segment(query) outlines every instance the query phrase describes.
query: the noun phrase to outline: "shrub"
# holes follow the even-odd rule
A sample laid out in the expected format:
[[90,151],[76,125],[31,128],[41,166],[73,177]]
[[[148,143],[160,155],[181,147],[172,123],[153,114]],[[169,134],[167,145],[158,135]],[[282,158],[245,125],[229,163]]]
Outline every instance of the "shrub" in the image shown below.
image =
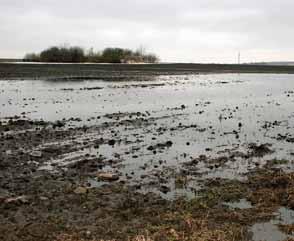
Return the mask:
[[33,53],[30,53],[26,54],[23,60],[25,62],[39,62],[40,60],[40,55]]
[[64,47],[52,47],[50,48],[45,50],[41,52],[40,57],[40,61],[43,62],[66,62],[73,63],[84,62],[86,58],[85,57],[84,51],[82,48],[78,47],[72,47],[68,48]]
[[106,48],[101,52],[94,52],[93,48],[92,48],[86,52],[80,47],[59,47],[55,46],[47,49],[43,51],[39,54],[31,53],[26,55],[23,60],[25,61],[42,62],[72,63],[92,62],[95,63],[136,63],[140,62],[151,63],[155,63],[159,61],[159,59],[156,55],[152,54],[145,54],[145,51],[141,50],[133,51],[129,49],[117,48]]

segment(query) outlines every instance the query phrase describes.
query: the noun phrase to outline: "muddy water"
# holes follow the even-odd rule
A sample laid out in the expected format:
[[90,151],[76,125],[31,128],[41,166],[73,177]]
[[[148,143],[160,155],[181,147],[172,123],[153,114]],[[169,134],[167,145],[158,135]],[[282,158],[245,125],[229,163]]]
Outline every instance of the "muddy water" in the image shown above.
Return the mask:
[[[163,197],[170,198],[185,194],[191,197],[201,188],[201,179],[214,178],[245,179],[247,173],[255,168],[266,164],[268,159],[289,160],[293,157],[294,97],[294,76],[279,74],[212,74],[210,75],[166,76],[153,77],[148,81],[115,82],[99,80],[64,81],[52,80],[0,81],[0,118],[4,122],[10,117],[19,116],[25,119],[51,121],[64,120],[67,128],[86,126],[93,129],[89,132],[56,142],[43,143],[35,149],[40,150],[46,146],[63,145],[75,147],[67,152],[38,165],[39,169],[54,171],[65,168],[69,164],[84,159],[88,154],[92,157],[102,157],[106,160],[112,160],[112,164],[104,166],[104,170],[120,173],[120,179],[134,185],[139,185],[142,192],[152,191],[160,193]],[[185,169],[182,165],[202,155],[211,158],[231,155],[232,153],[236,156],[219,165],[201,160],[188,170],[186,187],[179,187],[175,184],[178,177]],[[268,143],[272,153],[266,155],[245,157],[235,153],[249,153],[249,143],[263,144]],[[94,149],[94,143],[100,138],[116,140],[114,145],[103,144]],[[280,164],[285,170],[293,171],[293,163],[289,162]],[[159,148],[155,145],[172,141],[172,146]],[[98,186],[102,184],[92,179],[90,184]],[[156,147],[150,151],[150,146]],[[161,192],[163,184],[165,189]]]
[[293,235],[288,235],[279,230],[278,226],[276,226],[280,224],[285,225],[290,225],[294,223],[294,211],[283,207],[281,208],[280,208],[276,214],[276,218],[271,220],[270,222],[254,224],[251,229],[251,230],[253,234],[253,240],[256,241],[264,240],[271,241],[280,241],[284,240],[288,238],[294,237]]

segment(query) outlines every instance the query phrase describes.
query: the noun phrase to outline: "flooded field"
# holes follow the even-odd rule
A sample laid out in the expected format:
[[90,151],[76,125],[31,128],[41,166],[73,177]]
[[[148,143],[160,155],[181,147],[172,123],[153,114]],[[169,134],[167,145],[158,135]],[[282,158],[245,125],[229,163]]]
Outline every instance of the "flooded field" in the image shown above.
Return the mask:
[[37,80],[0,80],[0,239],[7,240],[123,240],[143,238],[153,240],[265,240],[273,241],[292,240],[294,232],[294,169],[294,75],[288,74],[187,74],[181,75],[161,75],[145,77],[139,81],[133,80],[117,81],[100,78],[52,78]]

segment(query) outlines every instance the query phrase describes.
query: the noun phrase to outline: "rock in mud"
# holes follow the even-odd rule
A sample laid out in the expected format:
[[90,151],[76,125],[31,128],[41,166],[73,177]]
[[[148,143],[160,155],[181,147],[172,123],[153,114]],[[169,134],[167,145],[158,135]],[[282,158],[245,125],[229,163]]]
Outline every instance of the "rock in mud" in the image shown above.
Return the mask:
[[15,204],[19,205],[21,204],[25,204],[29,203],[29,199],[28,197],[23,195],[24,196],[21,196],[13,198],[7,198],[4,202],[7,204]]
[[32,151],[30,154],[30,156],[38,158],[41,158],[42,156],[42,152],[40,151]]
[[56,121],[55,124],[54,122],[52,126],[55,130],[55,128],[60,128],[65,126],[65,123],[61,121],[57,120],[59,121]]
[[49,200],[47,197],[43,196],[41,196],[40,199],[41,201],[45,201]]
[[88,189],[84,187],[77,187],[74,191],[75,194],[86,194],[88,191]]
[[60,147],[56,146],[50,146],[43,148],[42,151],[48,153],[52,153],[50,154],[55,153],[59,153],[57,154],[61,153]]
[[5,202],[6,198],[4,196],[0,196],[0,204]]
[[117,174],[111,173],[97,173],[97,178],[102,181],[116,181],[120,178],[119,177]]
[[271,145],[267,144],[264,144],[258,145],[254,143],[253,143],[249,145],[249,149],[251,149],[251,154],[252,156],[261,157],[271,153],[273,153],[273,149],[272,151],[269,147]]
[[147,149],[147,150],[152,151],[154,150],[154,147],[153,146],[149,146]]
[[[173,143],[172,141],[168,141],[164,143],[159,143],[155,145],[147,147],[147,150],[152,151],[154,151],[156,149],[163,149],[167,147],[169,148],[170,147],[174,144]],[[155,152],[154,154],[156,154]]]
[[171,147],[173,144],[173,142],[171,141],[167,141],[166,144],[167,147]]
[[167,186],[163,185],[160,187],[160,191],[165,194],[171,191],[171,189]]
[[115,140],[113,139],[112,139],[108,141],[108,144],[112,146],[116,145],[115,144]]

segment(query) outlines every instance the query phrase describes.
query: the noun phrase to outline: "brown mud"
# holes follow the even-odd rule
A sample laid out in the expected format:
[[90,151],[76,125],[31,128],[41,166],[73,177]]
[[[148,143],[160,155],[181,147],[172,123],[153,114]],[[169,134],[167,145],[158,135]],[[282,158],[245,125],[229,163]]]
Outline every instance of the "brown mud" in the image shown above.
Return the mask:
[[251,65],[223,64],[172,64],[92,64],[31,64],[27,63],[23,64],[7,63],[0,63],[0,79],[38,79],[42,78],[65,81],[70,80],[99,79],[120,81],[127,80],[146,80],[150,78],[150,76],[167,75],[178,75],[206,73],[294,73],[294,66],[273,66]]
[[[66,169],[61,169],[57,172],[50,172],[37,168],[48,160],[74,149],[74,144],[49,146],[34,152],[23,151],[36,148],[41,143],[63,140],[67,138],[75,139],[79,136],[94,131],[90,128],[72,128],[56,127],[51,123],[8,121],[3,129],[0,141],[1,145],[0,156],[0,210],[0,240],[17,240],[125,240],[142,238],[152,240],[251,240],[250,228],[254,223],[270,221],[274,216],[279,207],[294,209],[294,178],[293,173],[287,173],[274,167],[280,162],[269,161],[265,168],[257,168],[247,174],[247,179],[243,181],[220,179],[208,179],[203,181],[202,188],[193,199],[180,198],[173,200],[167,200],[151,192],[144,194],[137,192],[137,187],[128,184],[120,178],[113,178],[110,173],[100,187],[91,186],[89,179],[98,174],[100,169],[107,165],[115,165],[110,162],[104,162],[102,157],[94,157],[87,155],[81,161],[68,164]],[[265,144],[261,145],[249,144],[248,153],[241,156],[245,158],[264,155],[273,151]],[[190,166],[204,160],[209,165],[225,165],[227,158],[213,158],[202,156],[186,164]],[[235,202],[242,199],[248,200],[252,204],[251,208],[242,209],[230,208],[223,203]],[[97,139],[83,143],[88,146],[91,141],[98,149],[100,145],[116,145],[111,140]],[[171,141],[146,148],[151,151],[173,146]],[[185,176],[187,172],[177,175],[176,181],[178,185],[186,185]],[[280,224],[280,228],[284,233],[292,234],[293,226]],[[238,153],[229,150],[228,155],[236,157]],[[117,113],[112,118],[118,118]],[[101,127],[95,126],[95,131]]]

